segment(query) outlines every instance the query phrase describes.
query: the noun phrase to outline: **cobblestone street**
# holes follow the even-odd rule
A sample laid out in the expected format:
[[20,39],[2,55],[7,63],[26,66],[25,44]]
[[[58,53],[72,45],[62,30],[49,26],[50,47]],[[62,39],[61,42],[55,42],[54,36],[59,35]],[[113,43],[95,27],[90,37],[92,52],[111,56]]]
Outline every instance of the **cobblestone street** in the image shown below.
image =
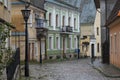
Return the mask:
[[90,64],[90,60],[88,59],[81,59],[79,60],[64,61],[60,62],[46,63],[42,65],[37,64],[33,65],[30,65],[30,72],[31,80],[120,80],[120,78],[110,78],[106,77],[97,71],[98,70],[93,69],[91,65]]

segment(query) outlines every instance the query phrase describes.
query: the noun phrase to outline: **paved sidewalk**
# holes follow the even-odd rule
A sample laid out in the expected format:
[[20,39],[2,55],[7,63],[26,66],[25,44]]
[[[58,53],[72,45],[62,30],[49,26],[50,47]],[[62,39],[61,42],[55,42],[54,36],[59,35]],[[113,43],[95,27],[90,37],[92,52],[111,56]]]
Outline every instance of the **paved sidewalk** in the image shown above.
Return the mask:
[[101,63],[101,59],[96,59],[93,63],[93,65],[92,63],[93,68],[97,70],[105,76],[107,77],[116,78],[120,78],[120,69],[118,69],[113,66],[109,64],[105,64]]

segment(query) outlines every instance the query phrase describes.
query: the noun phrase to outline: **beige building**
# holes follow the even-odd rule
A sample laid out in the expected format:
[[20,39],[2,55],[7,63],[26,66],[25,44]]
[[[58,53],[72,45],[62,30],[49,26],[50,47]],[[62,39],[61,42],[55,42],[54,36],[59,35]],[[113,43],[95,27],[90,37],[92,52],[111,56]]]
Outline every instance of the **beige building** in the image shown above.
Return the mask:
[[[33,1],[31,1],[31,3],[29,7],[29,8],[31,11],[31,13],[29,17],[28,24],[28,33],[29,39],[28,54],[29,60],[33,60],[37,61],[35,60],[39,61],[40,59],[40,45],[42,45],[41,54],[43,55],[42,58],[42,60],[45,56],[45,44],[46,40],[45,39],[45,35],[41,33],[39,33],[40,31],[38,30],[43,30],[44,32],[44,28],[46,31],[45,26],[45,15],[46,11],[42,8],[44,8],[44,0],[40,0],[36,6],[36,3]],[[18,36],[18,35],[21,37],[17,38],[16,37],[17,41],[20,41],[20,44],[15,45],[18,46],[20,46],[20,55],[21,53],[20,57],[22,61],[23,60],[25,59],[25,27],[24,20],[22,15],[21,10],[25,8],[25,2],[20,0],[12,0],[12,22],[16,27],[16,29],[18,34],[17,35],[15,31],[11,32],[13,33],[11,34],[15,36],[13,38]],[[15,44],[15,42],[16,41],[12,40],[12,44]],[[42,38],[40,42],[40,40],[41,36]],[[12,46],[13,48],[16,46]]]
[[[6,28],[10,28],[10,26],[11,24],[10,25],[11,19],[11,13],[10,8],[11,10],[10,0],[9,1],[5,0],[0,0],[0,26],[4,25]],[[10,48],[10,38],[6,40],[7,44],[6,43],[7,48],[9,46]]]
[[11,20],[10,16],[11,18],[10,14],[10,10],[11,8],[10,4],[10,0],[0,0],[0,19],[5,20],[3,21],[10,22]]
[[100,57],[101,55],[101,32],[100,19],[100,9],[98,8],[96,12],[96,15],[94,24],[94,28],[96,41],[96,49],[97,49],[95,54],[97,54],[94,56]]
[[80,48],[80,52],[82,56],[90,56],[91,55],[90,52],[90,48],[91,46],[90,45],[91,35],[94,35],[94,28],[92,23],[85,23],[81,24],[81,35]]
[[93,53],[93,56],[97,57],[101,57],[101,34],[100,19],[100,9],[97,9],[96,14],[95,20],[94,24],[90,23],[92,24],[87,23],[85,24],[81,24],[81,37],[82,35],[80,50],[82,55],[85,56],[90,56],[91,57]]
[[[6,64],[8,58],[9,60],[8,55],[8,54],[11,55],[9,53],[11,52],[6,52],[7,49],[11,48],[10,43],[10,37],[8,37],[8,35],[10,35],[11,28],[12,30],[14,28],[11,23],[11,5],[10,4],[11,0],[0,0],[0,46],[1,44],[0,50],[0,54],[2,57],[0,59],[0,65],[1,69],[0,67],[0,72],[2,72],[2,74],[0,74],[0,80],[7,80],[8,77],[6,71],[6,66],[5,68]],[[4,44],[3,36],[4,37],[6,38],[6,43]],[[2,56],[2,51],[4,53]],[[9,32],[8,33],[8,34],[5,33]],[[2,46],[2,50],[1,48]],[[4,68],[3,66],[4,64]],[[7,36],[7,39],[6,37]]]

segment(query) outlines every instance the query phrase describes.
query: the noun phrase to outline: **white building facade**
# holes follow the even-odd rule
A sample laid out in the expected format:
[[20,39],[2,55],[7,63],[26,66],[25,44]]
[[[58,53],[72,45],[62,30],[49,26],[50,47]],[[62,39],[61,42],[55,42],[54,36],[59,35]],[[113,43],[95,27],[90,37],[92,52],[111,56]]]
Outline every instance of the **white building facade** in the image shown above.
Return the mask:
[[80,24],[79,15],[79,11],[78,13],[77,8],[72,7],[66,4],[66,5],[62,3],[56,1],[50,0],[46,0],[47,2],[45,4],[45,9],[47,10],[46,17],[47,21],[48,19],[47,24],[47,26],[49,30],[48,33],[48,37],[47,52],[48,56],[50,54],[62,55],[61,54],[65,55],[71,53],[75,53],[75,49],[77,49],[78,41],[77,36],[80,32],[80,27],[79,22]]

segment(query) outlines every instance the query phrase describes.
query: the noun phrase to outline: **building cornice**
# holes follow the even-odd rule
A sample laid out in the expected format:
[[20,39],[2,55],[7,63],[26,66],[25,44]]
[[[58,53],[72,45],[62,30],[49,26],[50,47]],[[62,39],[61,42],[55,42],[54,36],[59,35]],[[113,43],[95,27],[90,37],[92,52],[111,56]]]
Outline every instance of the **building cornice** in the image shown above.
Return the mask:
[[0,22],[8,26],[10,26],[10,27],[15,29],[15,27],[8,22],[4,20],[1,18],[0,17]]
[[[54,5],[57,5],[57,6],[64,7],[64,8],[67,8],[79,12],[79,9],[78,8],[70,7],[71,6],[65,5],[64,3],[63,5],[60,5],[61,3],[59,4],[48,1],[46,1],[45,5],[46,4],[49,3],[49,4],[54,4]],[[64,6],[63,6],[64,5]]]
[[[21,0],[17,1],[11,2],[12,5],[25,5],[25,1]],[[32,6],[44,11],[47,12],[46,10],[35,5],[31,3],[30,3]],[[27,3],[29,3],[28,1]]]

